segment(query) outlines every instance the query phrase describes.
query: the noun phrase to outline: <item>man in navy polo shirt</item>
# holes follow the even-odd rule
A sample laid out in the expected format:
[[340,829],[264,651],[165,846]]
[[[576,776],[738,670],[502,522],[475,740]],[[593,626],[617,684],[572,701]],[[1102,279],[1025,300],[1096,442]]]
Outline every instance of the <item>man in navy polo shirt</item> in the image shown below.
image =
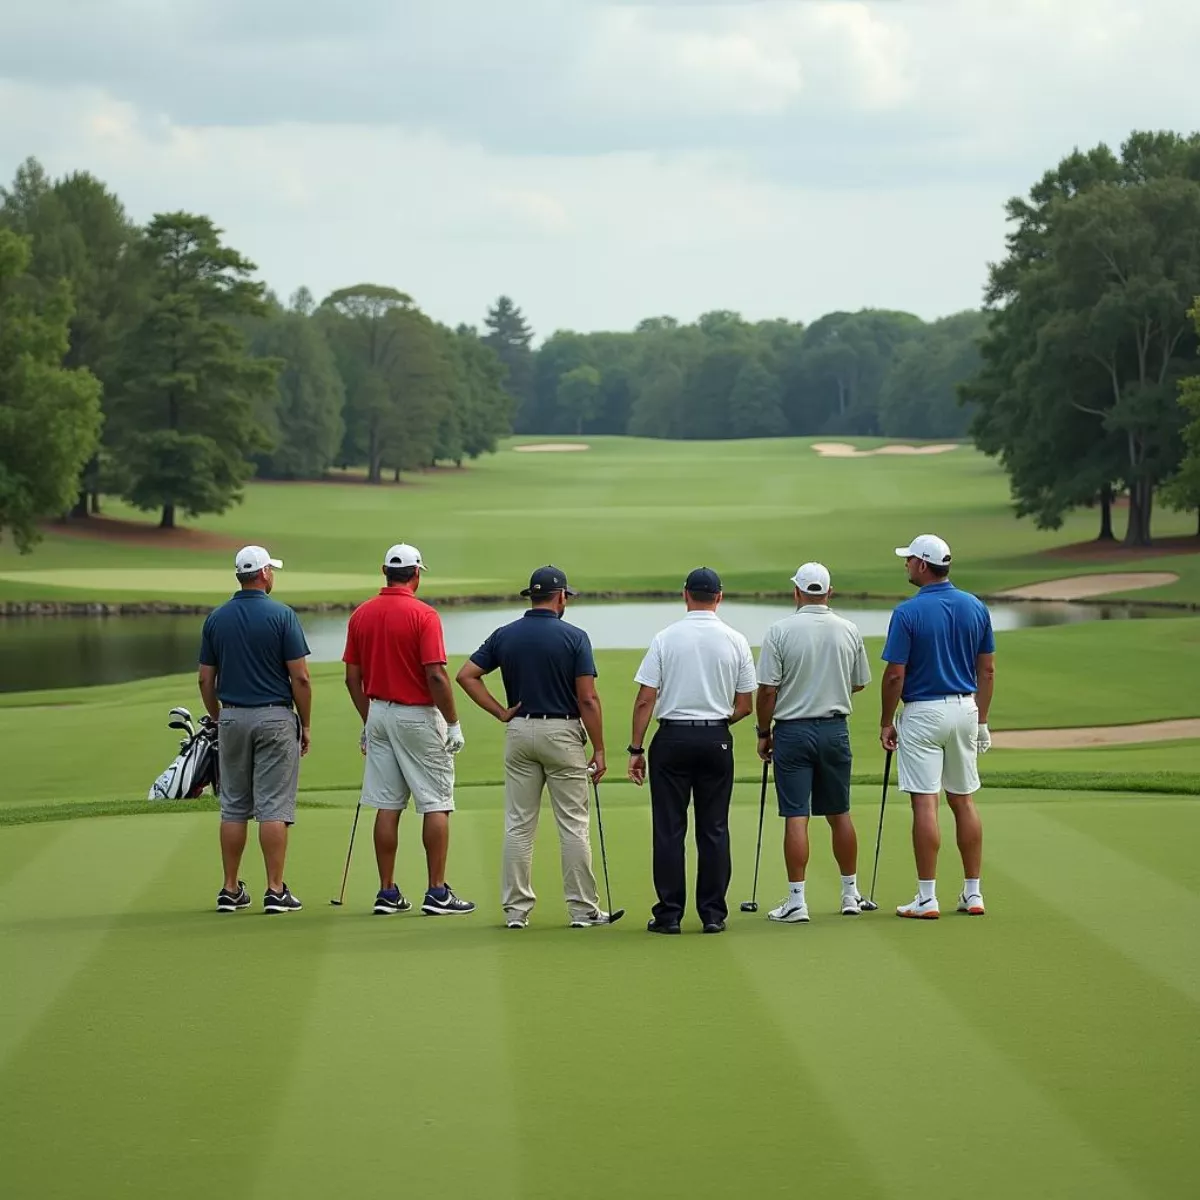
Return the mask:
[[[568,598],[575,596],[562,571],[550,564],[534,571],[522,595],[532,603],[522,618],[494,631],[457,674],[457,681],[474,703],[507,725],[505,756],[505,834],[501,899],[508,928],[525,928],[536,900],[532,885],[532,854],[543,790],[547,787],[559,833],[564,894],[572,928],[611,924],[624,915],[623,909],[609,914],[600,908],[590,849],[589,777],[599,782],[606,770],[601,705],[595,686],[596,671],[590,640],[584,631],[562,620]],[[506,691],[506,706],[490,694],[483,677],[498,668]],[[584,748],[589,737],[594,751],[589,761]]]
[[294,610],[271,599],[275,571],[284,565],[260,546],[246,546],[235,557],[235,573],[241,590],[207,617],[203,627],[199,659],[199,687],[208,715],[219,723],[220,806],[221,814],[220,842],[225,879],[217,900],[217,911],[228,914],[250,906],[251,898],[238,875],[251,815],[258,821],[260,844],[266,868],[265,912],[277,914],[301,909],[301,903],[289,890],[283,876],[290,825],[294,823],[300,758],[309,751],[312,690],[306,660],[310,650]]
[[[957,840],[964,868],[964,883],[956,911],[976,916],[985,914],[981,885],[982,825],[972,798],[980,786],[976,757],[990,749],[991,739],[987,723],[994,685],[994,637],[989,609],[975,596],[958,590],[949,580],[951,549],[942,538],[925,533],[895,552],[904,559],[909,581],[920,590],[892,613],[883,656],[887,664],[882,683],[881,743],[886,750],[897,750],[899,786],[911,795],[918,892],[913,901],[897,908],[898,916],[931,919],[940,916],[935,883],[940,838],[937,811],[939,793],[943,787],[956,822]],[[901,699],[905,707],[898,720],[894,714]]]

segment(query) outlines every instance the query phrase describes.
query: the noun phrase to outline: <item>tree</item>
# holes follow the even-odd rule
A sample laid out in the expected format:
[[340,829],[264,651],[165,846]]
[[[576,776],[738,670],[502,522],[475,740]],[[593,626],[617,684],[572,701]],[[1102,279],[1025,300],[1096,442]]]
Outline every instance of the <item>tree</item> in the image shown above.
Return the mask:
[[532,345],[533,333],[521,310],[509,296],[501,295],[485,317],[485,324],[489,332],[483,338],[483,343],[492,349],[506,369],[505,387],[515,403],[516,425],[520,432],[529,432],[537,422],[538,414],[534,412],[534,369]]
[[70,298],[68,285],[61,283],[44,295],[27,275],[31,254],[29,242],[7,229],[0,229],[0,532],[10,529],[20,552],[28,552],[37,540],[37,520],[64,512],[74,496],[81,467],[93,453],[98,442],[101,419],[99,382],[85,369],[62,366],[69,347]]
[[454,373],[453,402],[447,408],[439,428],[439,447],[434,457],[461,464],[464,457],[474,459],[485,453],[495,453],[498,440],[511,432],[513,401],[504,387],[505,372],[503,365],[493,351],[481,341],[473,329],[461,325],[454,331],[445,330],[448,352]]
[[369,483],[380,483],[384,468],[392,468],[398,479],[400,470],[421,468],[433,461],[441,419],[455,385],[438,328],[413,303],[412,298],[390,287],[364,284],[334,292],[321,303],[321,319],[329,337],[346,390],[344,456],[347,461],[366,461]]
[[259,416],[274,446],[257,457],[258,474],[271,478],[290,479],[319,479],[337,458],[344,431],[342,413],[346,395],[332,352],[319,326],[293,304],[289,311],[276,307],[252,327],[250,344],[253,354],[281,363],[274,393]]
[[[1164,498],[1169,505],[1180,510],[1195,508],[1200,510],[1200,375],[1194,374],[1181,380],[1179,387],[1179,403],[1188,421],[1181,434],[1185,449],[1179,468],[1164,490]],[[1198,296],[1190,314],[1196,333],[1200,337],[1200,296]]]
[[249,278],[255,266],[222,242],[220,233],[206,217],[179,212],[154,216],[140,250],[149,281],[148,308],[124,343],[117,370],[121,389],[111,405],[114,453],[127,477],[125,497],[140,510],[161,509],[161,528],[174,528],[179,508],[189,515],[223,511],[241,499],[241,488],[253,472],[251,457],[270,448],[268,434],[256,416],[275,388],[279,363],[251,356],[240,321],[264,314],[263,286]]
[[778,378],[756,357],[746,361],[739,371],[729,398],[730,435],[739,438],[772,437],[782,436],[786,431],[786,420],[783,414],[781,399],[782,391]]
[[600,372],[590,365],[582,365],[560,377],[557,388],[558,405],[563,418],[576,434],[582,434],[584,424],[594,418],[598,411],[602,397]]

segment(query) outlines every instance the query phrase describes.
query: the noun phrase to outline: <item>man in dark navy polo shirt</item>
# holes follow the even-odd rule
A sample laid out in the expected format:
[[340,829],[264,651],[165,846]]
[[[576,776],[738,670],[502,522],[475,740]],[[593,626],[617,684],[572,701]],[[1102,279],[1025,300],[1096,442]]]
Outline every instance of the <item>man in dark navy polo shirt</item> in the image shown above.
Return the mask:
[[252,900],[238,875],[251,815],[258,821],[260,843],[266,867],[265,912],[278,913],[300,910],[301,904],[283,880],[289,827],[294,822],[300,758],[310,747],[311,686],[306,660],[310,650],[294,610],[271,599],[275,571],[284,565],[260,546],[247,546],[235,555],[235,573],[242,589],[207,617],[203,628],[199,658],[199,687],[208,715],[219,723],[221,847],[225,881],[216,901],[218,912],[234,912],[249,906]]
[[[477,705],[507,725],[505,757],[505,833],[502,898],[508,928],[525,928],[536,899],[532,886],[532,854],[544,786],[548,788],[560,839],[564,893],[572,928],[609,924],[623,916],[623,909],[610,914],[600,909],[590,846],[589,776],[599,782],[606,770],[601,706],[595,687],[596,670],[590,640],[584,631],[562,620],[568,598],[576,595],[557,566],[536,569],[522,595],[532,602],[524,617],[493,632],[457,674],[457,682]],[[507,707],[490,694],[483,677],[499,667],[505,689]],[[589,736],[594,750],[590,761],[585,746]]]
[[[993,693],[995,643],[990,614],[984,602],[950,583],[951,549],[942,538],[925,533],[895,552],[905,560],[908,580],[920,590],[893,611],[883,655],[887,664],[882,683],[881,742],[885,749],[897,751],[899,788],[910,793],[913,813],[913,841],[918,877],[918,896],[896,910],[901,917],[935,919],[940,915],[935,886],[936,866],[940,844],[937,804],[943,786],[956,823],[957,842],[964,868],[964,885],[957,904],[957,912],[982,916],[985,911],[981,887],[982,826],[973,798],[980,786],[976,757],[991,748],[988,718]],[[898,720],[894,714],[901,699],[904,707]]]

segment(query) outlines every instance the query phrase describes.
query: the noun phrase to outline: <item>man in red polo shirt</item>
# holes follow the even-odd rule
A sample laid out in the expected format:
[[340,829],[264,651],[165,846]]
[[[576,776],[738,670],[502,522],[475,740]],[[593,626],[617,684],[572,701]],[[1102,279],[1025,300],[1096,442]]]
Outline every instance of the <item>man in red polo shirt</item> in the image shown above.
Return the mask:
[[364,723],[363,744],[366,761],[360,804],[377,809],[373,836],[381,886],[373,910],[377,915],[391,915],[412,908],[394,881],[399,819],[411,796],[423,820],[423,837],[428,869],[428,886],[421,909],[426,915],[456,915],[474,912],[475,904],[457,897],[444,879],[449,841],[449,815],[454,809],[454,756],[465,744],[457,716],[440,619],[436,611],[416,597],[424,567],[419,550],[405,543],[389,548],[382,569],[388,585],[351,613],[344,656],[346,686]]

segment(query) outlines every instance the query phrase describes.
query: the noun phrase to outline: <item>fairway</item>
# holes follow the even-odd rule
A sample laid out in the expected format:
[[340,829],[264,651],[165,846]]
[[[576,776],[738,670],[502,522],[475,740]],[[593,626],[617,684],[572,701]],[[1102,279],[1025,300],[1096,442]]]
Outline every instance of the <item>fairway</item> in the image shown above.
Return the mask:
[[[1078,510],[1056,532],[1044,532],[1012,516],[1006,477],[996,463],[966,445],[939,455],[880,455],[828,458],[813,451],[814,439],[684,442],[592,437],[587,453],[517,453],[513,441],[465,468],[411,475],[399,486],[347,482],[250,484],[243,503],[220,516],[201,517],[176,534],[156,530],[154,519],[106,498],[105,515],[140,522],[136,536],[111,540],[89,535],[86,521],[68,531],[49,525],[46,540],[27,558],[0,545],[0,600],[220,602],[229,592],[231,553],[245,543],[265,544],[286,563],[277,596],[298,603],[359,601],[375,587],[380,553],[402,539],[419,545],[429,566],[426,596],[516,596],[534,565],[559,563],[577,586],[590,593],[677,592],[688,570],[702,563],[718,568],[728,591],[786,593],[797,563],[813,558],[827,563],[838,591],[901,597],[908,589],[892,549],[922,531],[937,531],[953,545],[958,583],[985,594],[1036,582],[1115,569],[1172,573],[1179,582],[1133,594],[1140,600],[1200,603],[1200,555],[1115,551],[1099,563],[1047,552],[1096,537],[1096,514]],[[1156,536],[1193,534],[1194,517],[1162,510],[1155,517]],[[856,439],[864,451],[887,446],[880,439]]]
[[[302,812],[288,874],[307,910],[279,922],[253,911],[224,919],[207,910],[214,866],[214,815],[105,819],[6,829],[0,837],[0,906],[7,978],[0,1005],[4,1177],[11,1195],[327,1196],[368,1194],[399,1171],[405,1192],[476,1198],[781,1195],[818,1189],[874,1197],[928,1195],[1031,1196],[1171,1195],[1200,1165],[1193,1133],[1197,1051],[1200,808],[1192,798],[1005,792],[987,796],[990,914],[985,918],[900,923],[886,909],[912,891],[903,806],[888,813],[878,913],[851,920],[834,915],[838,879],[819,831],[811,876],[812,925],[783,927],[734,912],[726,938],[701,938],[691,913],[682,939],[649,938],[642,928],[650,897],[648,811],[640,793],[608,788],[604,812],[615,901],[632,909],[620,926],[566,930],[553,834],[544,822],[535,866],[540,902],[528,931],[501,929],[496,891],[501,821],[497,789],[475,789],[455,824],[451,879],[482,911],[457,920],[365,916],[375,883],[363,824],[346,909],[331,910],[354,798],[337,796],[340,810]],[[733,907],[749,890],[758,795],[745,785],[735,795]],[[412,894],[423,876],[414,824],[405,817],[400,882]],[[769,822],[760,901],[782,891],[776,821]],[[855,798],[864,843],[874,831],[878,795],[859,788]],[[250,859],[246,870],[258,899],[260,868]]]

